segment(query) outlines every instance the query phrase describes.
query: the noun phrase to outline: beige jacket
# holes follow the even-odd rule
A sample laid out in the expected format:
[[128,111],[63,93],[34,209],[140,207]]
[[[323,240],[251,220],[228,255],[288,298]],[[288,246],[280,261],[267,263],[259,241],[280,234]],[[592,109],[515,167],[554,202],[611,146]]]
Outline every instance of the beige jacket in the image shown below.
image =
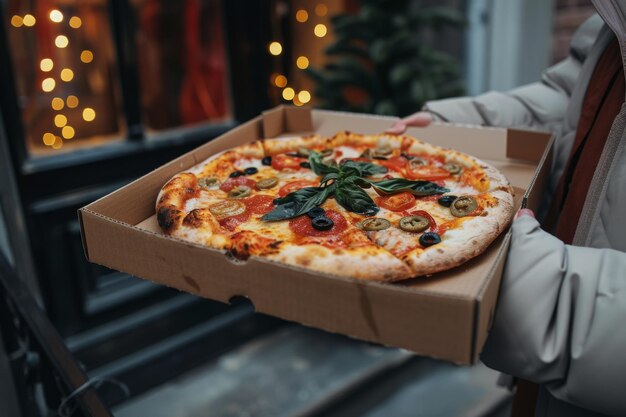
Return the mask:
[[[590,417],[602,415],[626,416],[626,151],[626,106],[623,106],[613,125],[585,202],[573,245],[568,245],[542,230],[536,220],[525,216],[513,222],[513,236],[494,323],[481,358],[489,366],[509,374],[540,383],[541,387],[536,416]],[[599,15],[588,20],[577,32],[572,42],[570,57],[545,71],[541,81],[506,93],[492,92],[473,98],[461,98],[430,102],[425,107],[447,121],[489,125],[527,127],[553,130],[557,136],[552,182],[545,200],[549,200],[567,160],[573,141],[584,94],[597,60],[613,37],[618,36],[624,57],[626,46],[626,0],[594,0]]]

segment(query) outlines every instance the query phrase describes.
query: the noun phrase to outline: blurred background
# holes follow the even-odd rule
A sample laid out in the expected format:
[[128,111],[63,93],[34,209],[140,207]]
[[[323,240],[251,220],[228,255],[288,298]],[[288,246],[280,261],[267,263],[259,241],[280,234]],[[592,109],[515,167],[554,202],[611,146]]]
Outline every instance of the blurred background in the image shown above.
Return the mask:
[[[89,377],[112,378],[129,388],[127,394],[115,384],[102,385],[100,394],[117,415],[183,416],[408,415],[474,416],[505,415],[511,396],[509,390],[496,384],[497,374],[481,366],[463,368],[307,329],[254,313],[245,301],[228,306],[190,296],[85,262],[76,210],[270,107],[283,104],[402,116],[415,112],[428,100],[507,89],[539,79],[541,70],[565,57],[573,31],[594,12],[589,0],[254,0],[0,0],[0,251],[45,312]],[[0,404],[12,404],[14,413],[29,396],[8,394],[25,390],[0,371]],[[11,352],[0,353],[0,370],[17,367]]]

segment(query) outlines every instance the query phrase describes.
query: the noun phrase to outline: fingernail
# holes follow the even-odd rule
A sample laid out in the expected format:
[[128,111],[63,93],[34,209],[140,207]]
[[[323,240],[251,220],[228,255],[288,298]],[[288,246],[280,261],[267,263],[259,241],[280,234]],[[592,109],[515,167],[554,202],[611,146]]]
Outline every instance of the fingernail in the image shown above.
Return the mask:
[[516,218],[518,218],[525,215],[528,216],[535,218],[535,215],[533,211],[529,209],[525,208],[523,208],[518,211],[516,215]]

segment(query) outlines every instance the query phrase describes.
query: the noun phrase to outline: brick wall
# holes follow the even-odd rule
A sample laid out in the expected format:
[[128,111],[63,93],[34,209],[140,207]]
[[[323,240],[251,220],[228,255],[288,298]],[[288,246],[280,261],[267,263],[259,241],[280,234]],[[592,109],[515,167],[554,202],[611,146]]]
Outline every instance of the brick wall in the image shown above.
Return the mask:
[[589,0],[556,0],[556,7],[554,15],[552,61],[557,62],[567,56],[570,40],[579,25],[596,11]]

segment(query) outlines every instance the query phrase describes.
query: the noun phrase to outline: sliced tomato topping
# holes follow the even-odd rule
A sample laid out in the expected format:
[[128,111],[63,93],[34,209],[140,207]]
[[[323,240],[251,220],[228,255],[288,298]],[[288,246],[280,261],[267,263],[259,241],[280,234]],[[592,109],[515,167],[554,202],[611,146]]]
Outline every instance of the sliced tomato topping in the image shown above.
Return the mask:
[[442,168],[426,165],[428,166],[407,167],[406,171],[406,175],[409,179],[418,180],[434,181],[438,180],[442,180],[448,178],[451,174],[446,170]]
[[378,205],[389,210],[394,211],[401,211],[406,210],[412,207],[415,203],[415,197],[409,192],[402,192],[400,193],[394,194],[384,197],[378,198]]
[[284,197],[288,194],[299,189],[307,187],[315,187],[319,186],[319,183],[311,180],[297,180],[287,184],[280,188],[279,193],[279,197]]
[[431,215],[427,212],[423,210],[415,210],[417,211],[412,211],[407,214],[412,215],[421,216],[427,218],[429,222],[429,225],[430,231],[434,232],[440,235],[443,233],[443,232]]
[[280,171],[286,169],[297,170],[301,168],[300,164],[306,161],[306,158],[297,157],[284,154],[273,155],[271,164],[273,168]]
[[394,156],[386,160],[375,160],[375,162],[381,165],[386,167],[391,170],[398,172],[403,172],[403,171],[407,164],[408,160],[402,156]]
[[265,214],[271,211],[274,207],[273,200],[273,196],[259,194],[242,200],[242,201],[246,206],[247,210],[252,214]]
[[305,236],[331,237],[339,234],[347,228],[348,224],[344,217],[339,212],[332,210],[326,210],[326,216],[331,219],[334,223],[333,227],[329,230],[324,231],[315,229],[312,225],[311,218],[306,215],[300,216],[289,221],[289,227],[296,235]]
[[220,185],[220,189],[223,191],[228,192],[234,188],[238,186],[246,186],[252,189],[256,189],[256,181],[244,176],[238,176],[240,177],[229,178]]

